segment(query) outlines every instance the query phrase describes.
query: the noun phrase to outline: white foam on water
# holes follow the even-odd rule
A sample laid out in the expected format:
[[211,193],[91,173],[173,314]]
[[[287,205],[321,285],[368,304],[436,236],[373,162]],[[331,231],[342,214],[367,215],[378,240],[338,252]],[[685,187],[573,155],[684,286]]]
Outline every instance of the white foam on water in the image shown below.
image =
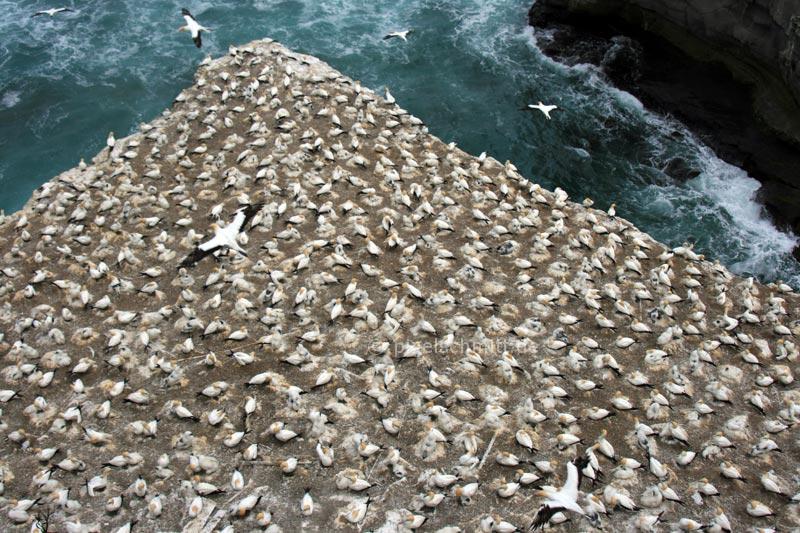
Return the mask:
[[645,108],[642,102],[632,94],[626,91],[618,89],[612,86],[608,86],[608,91],[620,104],[629,109],[638,112],[644,112]]
[[547,39],[552,37],[553,30],[540,30],[528,25],[527,24],[522,33],[524,41],[529,50],[533,53],[538,61],[559,72],[563,73],[567,73],[573,70],[586,69],[593,66],[586,64],[580,64],[571,66],[557,61],[546,55],[539,46],[538,39],[540,37]]
[[730,217],[730,231],[733,238],[738,239],[740,244],[749,250],[749,257],[731,266],[732,270],[742,272],[747,271],[763,274],[769,274],[765,269],[775,268],[783,256],[789,255],[798,243],[797,237],[780,230],[765,216],[763,206],[757,202],[756,197],[758,191],[761,187],[759,182],[751,177],[743,170],[727,163],[717,157],[708,147],[700,146],[700,152],[705,169],[702,174],[690,181],[688,185],[705,194]]
[[[509,105],[483,106],[485,96],[477,86],[463,86],[463,100],[442,102],[445,120],[463,115],[462,108],[482,108],[487,129],[454,134],[452,121],[442,126],[444,134],[471,145],[496,137],[523,150],[566,149],[578,175],[588,165],[615,165],[625,179],[608,178],[601,201],[615,201],[614,195],[639,194],[648,199],[636,206],[644,224],[660,224],[654,204],[683,217],[677,226],[666,223],[659,231],[663,239],[674,239],[704,231],[700,218],[714,233],[708,246],[736,270],[794,272],[786,261],[794,239],[773,226],[754,199],[757,183],[738,169],[727,167],[688,131],[680,141],[670,135],[686,129],[669,118],[649,113],[634,95],[611,87],[596,67],[584,64],[565,66],[545,56],[537,46],[537,38],[550,39],[550,33],[538,33],[526,23],[530,0],[399,0],[392,2],[369,2],[362,0],[321,0],[315,3],[250,0],[237,5],[199,0],[187,6],[203,22],[217,30],[206,37],[202,52],[195,49],[183,34],[177,34],[183,0],[170,0],[158,3],[125,0],[80,3],[64,0],[79,12],[55,19],[29,18],[31,10],[47,7],[46,0],[27,2],[0,0],[0,64],[7,63],[15,52],[32,54],[23,75],[41,79],[49,90],[59,85],[91,87],[101,85],[116,89],[138,80],[131,97],[141,99],[143,91],[157,100],[167,84],[174,84],[177,93],[205,54],[224,54],[229,42],[241,42],[243,38],[274,37],[304,52],[322,56],[346,73],[377,89],[387,84],[398,99],[414,103],[424,76],[441,76],[441,72],[409,74],[424,52],[426,60],[443,58],[454,78],[432,82],[446,84],[454,95],[468,80],[457,67],[478,68],[495,79],[508,95]],[[41,140],[56,121],[72,114],[69,100],[41,105],[30,118],[29,127]],[[564,105],[563,119],[544,127],[516,109],[532,96]],[[688,184],[675,182],[660,172],[670,157],[678,154],[703,173]],[[23,95],[10,91],[11,68],[0,69],[0,110],[18,104]],[[641,140],[642,158],[639,153],[614,154],[613,143],[628,136]],[[418,32],[406,43],[381,40],[385,32],[412,27]],[[146,114],[136,113],[135,121],[149,119],[150,107]],[[439,42],[444,51],[423,49]],[[119,107],[132,106],[132,101],[119,101]]]
[[575,153],[579,158],[588,160],[591,159],[591,154],[586,150],[582,148],[578,147],[567,146],[567,150],[568,149]]
[[[680,237],[667,221],[674,216],[676,226],[686,233],[708,237],[714,252],[724,259],[731,270],[737,273],[755,274],[769,280],[784,276],[788,282],[800,285],[800,268],[790,255],[798,242],[797,237],[780,229],[765,215],[764,208],[756,199],[760,184],[743,170],[725,162],[677,120],[648,111],[637,97],[609,84],[596,66],[587,64],[565,65],[548,58],[538,48],[536,30],[531,27],[527,42],[541,54],[543,62],[565,73],[578,76],[578,83],[568,88],[571,100],[589,115],[588,106],[593,106],[603,116],[634,120],[642,126],[641,136],[646,141],[653,170],[660,171],[670,157],[681,156],[702,173],[687,182],[647,186],[637,192],[641,199],[638,208],[664,222],[659,232],[669,229],[670,238],[677,242]],[[680,131],[681,137],[675,140],[671,134]],[[709,219],[713,220],[712,228],[705,227]],[[714,231],[714,235],[704,235],[705,230]],[[627,192],[620,190],[620,197]]]
[[455,23],[450,39],[456,47],[474,55],[481,59],[484,64],[491,68],[501,67],[505,69],[504,74],[513,77],[518,73],[517,69],[530,62],[528,58],[509,53],[516,42],[526,38],[524,35],[528,28],[525,16],[526,11],[525,3],[520,2],[516,9],[511,9],[509,4],[517,4],[506,0],[482,0],[462,1],[449,0],[438,3],[438,7],[444,9]]
[[9,109],[17,105],[21,100],[21,91],[15,91],[11,90],[4,93],[0,99],[0,108]]

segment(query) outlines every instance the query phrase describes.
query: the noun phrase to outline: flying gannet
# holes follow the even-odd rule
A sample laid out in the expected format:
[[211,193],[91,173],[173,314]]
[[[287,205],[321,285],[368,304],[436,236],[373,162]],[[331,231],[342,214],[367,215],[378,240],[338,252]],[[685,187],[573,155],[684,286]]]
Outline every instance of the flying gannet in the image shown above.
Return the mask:
[[561,488],[556,490],[552,487],[544,488],[536,494],[546,498],[545,502],[540,506],[534,519],[530,526],[530,530],[536,530],[544,526],[551,518],[555,514],[562,511],[571,511],[579,514],[583,516],[587,516],[582,507],[577,503],[578,495],[578,487],[580,478],[578,469],[573,462],[567,462],[567,480]]
[[38,11],[31,15],[31,17],[34,17],[42,15],[48,15],[52,17],[59,13],[64,12],[74,12],[74,10],[70,8],[66,7],[61,7],[59,8],[52,8]]
[[391,32],[385,35],[383,39],[388,40],[394,38],[399,38],[407,42],[407,36],[415,30],[410,29],[409,30],[397,31]]
[[532,110],[536,109],[542,112],[549,121],[551,119],[550,112],[559,108],[555,105],[545,105],[540,101],[536,104],[529,104],[522,110]]
[[186,267],[193,266],[208,255],[213,254],[220,251],[224,248],[231,249],[247,257],[247,253],[239,246],[237,239],[238,235],[244,231],[247,224],[263,206],[263,204],[254,204],[238,209],[231,222],[226,225],[221,227],[217,224],[212,224],[212,228],[216,234],[209,240],[200,244],[180,263],[179,267]]
[[212,30],[199,24],[187,8],[182,8],[181,12],[186,22],[186,25],[179,28],[180,32],[186,31],[190,32],[193,40],[197,48],[201,48],[202,44],[201,34],[203,31],[210,32]]

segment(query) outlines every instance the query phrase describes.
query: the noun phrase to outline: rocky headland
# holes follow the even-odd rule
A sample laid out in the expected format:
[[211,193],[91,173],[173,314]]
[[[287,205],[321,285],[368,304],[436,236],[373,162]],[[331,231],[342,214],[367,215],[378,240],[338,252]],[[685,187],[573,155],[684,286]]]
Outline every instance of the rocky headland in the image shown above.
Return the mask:
[[[794,1],[686,0],[664,1],[636,0],[537,0],[530,12],[530,23],[536,27],[554,29],[552,39],[542,39],[539,44],[547,54],[569,62],[588,62],[599,66],[616,85],[635,94],[650,108],[675,116],[692,129],[725,160],[744,169],[762,183],[761,199],[776,222],[800,235],[800,110],[800,6]],[[694,170],[683,162],[677,161],[667,172],[678,180],[692,177]]]
[[[798,465],[800,299],[788,286],[739,278],[685,246],[669,250],[617,214],[602,212],[530,182],[509,163],[474,157],[429,135],[422,121],[318,60],[266,40],[231,49],[224,58],[202,62],[194,83],[157,119],[38,189],[23,210],[0,220],[0,356],[0,523],[5,531],[307,531],[455,531],[509,532],[530,527],[546,495],[566,484],[571,461],[582,473],[572,490],[582,513],[540,512],[556,529],[758,531],[800,527]],[[216,235],[227,235],[231,223],[241,254],[226,247],[200,260],[198,246]]]

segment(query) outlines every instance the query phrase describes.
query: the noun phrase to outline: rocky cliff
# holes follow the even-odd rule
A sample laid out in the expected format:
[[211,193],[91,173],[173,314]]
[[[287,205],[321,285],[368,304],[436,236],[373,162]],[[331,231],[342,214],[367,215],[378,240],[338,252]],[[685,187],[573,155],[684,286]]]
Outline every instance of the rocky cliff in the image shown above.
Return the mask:
[[723,62],[736,77],[755,86],[755,111],[774,129],[795,142],[800,142],[800,3],[795,0],[538,0],[535,8],[538,19],[566,21],[572,17],[591,17],[604,16],[616,18],[662,36],[697,58]]
[[[421,120],[319,61],[268,41],[256,41],[200,66],[195,80],[156,121],[39,188],[23,210],[0,221],[0,531],[83,532],[178,531],[193,533],[261,531],[500,532],[572,520],[558,530],[645,531],[659,521],[672,530],[746,531],[753,527],[797,527],[799,394],[794,380],[799,371],[800,298],[789,286],[742,280],[684,246],[669,250],[620,217],[570,201],[563,190],[547,191],[491,157],[476,158],[430,135]],[[590,519],[549,512],[537,487],[569,485]],[[200,246],[213,237],[230,251],[202,259]],[[570,461],[582,466],[583,480],[576,480]]]

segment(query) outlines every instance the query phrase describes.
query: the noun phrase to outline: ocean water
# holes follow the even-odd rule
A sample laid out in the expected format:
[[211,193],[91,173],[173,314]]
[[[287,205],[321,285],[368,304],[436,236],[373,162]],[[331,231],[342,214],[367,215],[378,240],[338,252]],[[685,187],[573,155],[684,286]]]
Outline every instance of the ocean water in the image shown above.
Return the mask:
[[[695,249],[739,272],[766,280],[783,279],[800,287],[800,268],[790,255],[796,239],[772,226],[753,199],[760,185],[740,169],[726,164],[678,122],[646,111],[637,99],[608,85],[591,65],[565,66],[546,58],[537,47],[537,34],[525,24],[531,0],[239,0],[235,2],[99,0],[0,0],[0,207],[8,213],[20,208],[38,185],[101,149],[109,130],[122,137],[159,114],[192,79],[197,65],[206,55],[219,56],[231,45],[269,36],[298,51],[315,55],[374,90],[389,87],[401,105],[425,121],[432,133],[475,154],[485,151],[501,161],[511,160],[525,176],[548,187],[562,186],[576,201],[591,196],[597,207],[606,208],[615,201],[618,213],[667,244],[695,243]],[[184,6],[214,32],[205,36],[203,50],[196,50],[187,34],[177,32]],[[702,174],[686,183],[675,182],[661,170],[676,154],[688,160]],[[519,107],[540,100],[560,106],[549,122],[541,114],[521,112]],[[53,17],[29,17],[36,9],[66,5],[78,11]],[[413,27],[408,43],[381,40],[385,32]]]

